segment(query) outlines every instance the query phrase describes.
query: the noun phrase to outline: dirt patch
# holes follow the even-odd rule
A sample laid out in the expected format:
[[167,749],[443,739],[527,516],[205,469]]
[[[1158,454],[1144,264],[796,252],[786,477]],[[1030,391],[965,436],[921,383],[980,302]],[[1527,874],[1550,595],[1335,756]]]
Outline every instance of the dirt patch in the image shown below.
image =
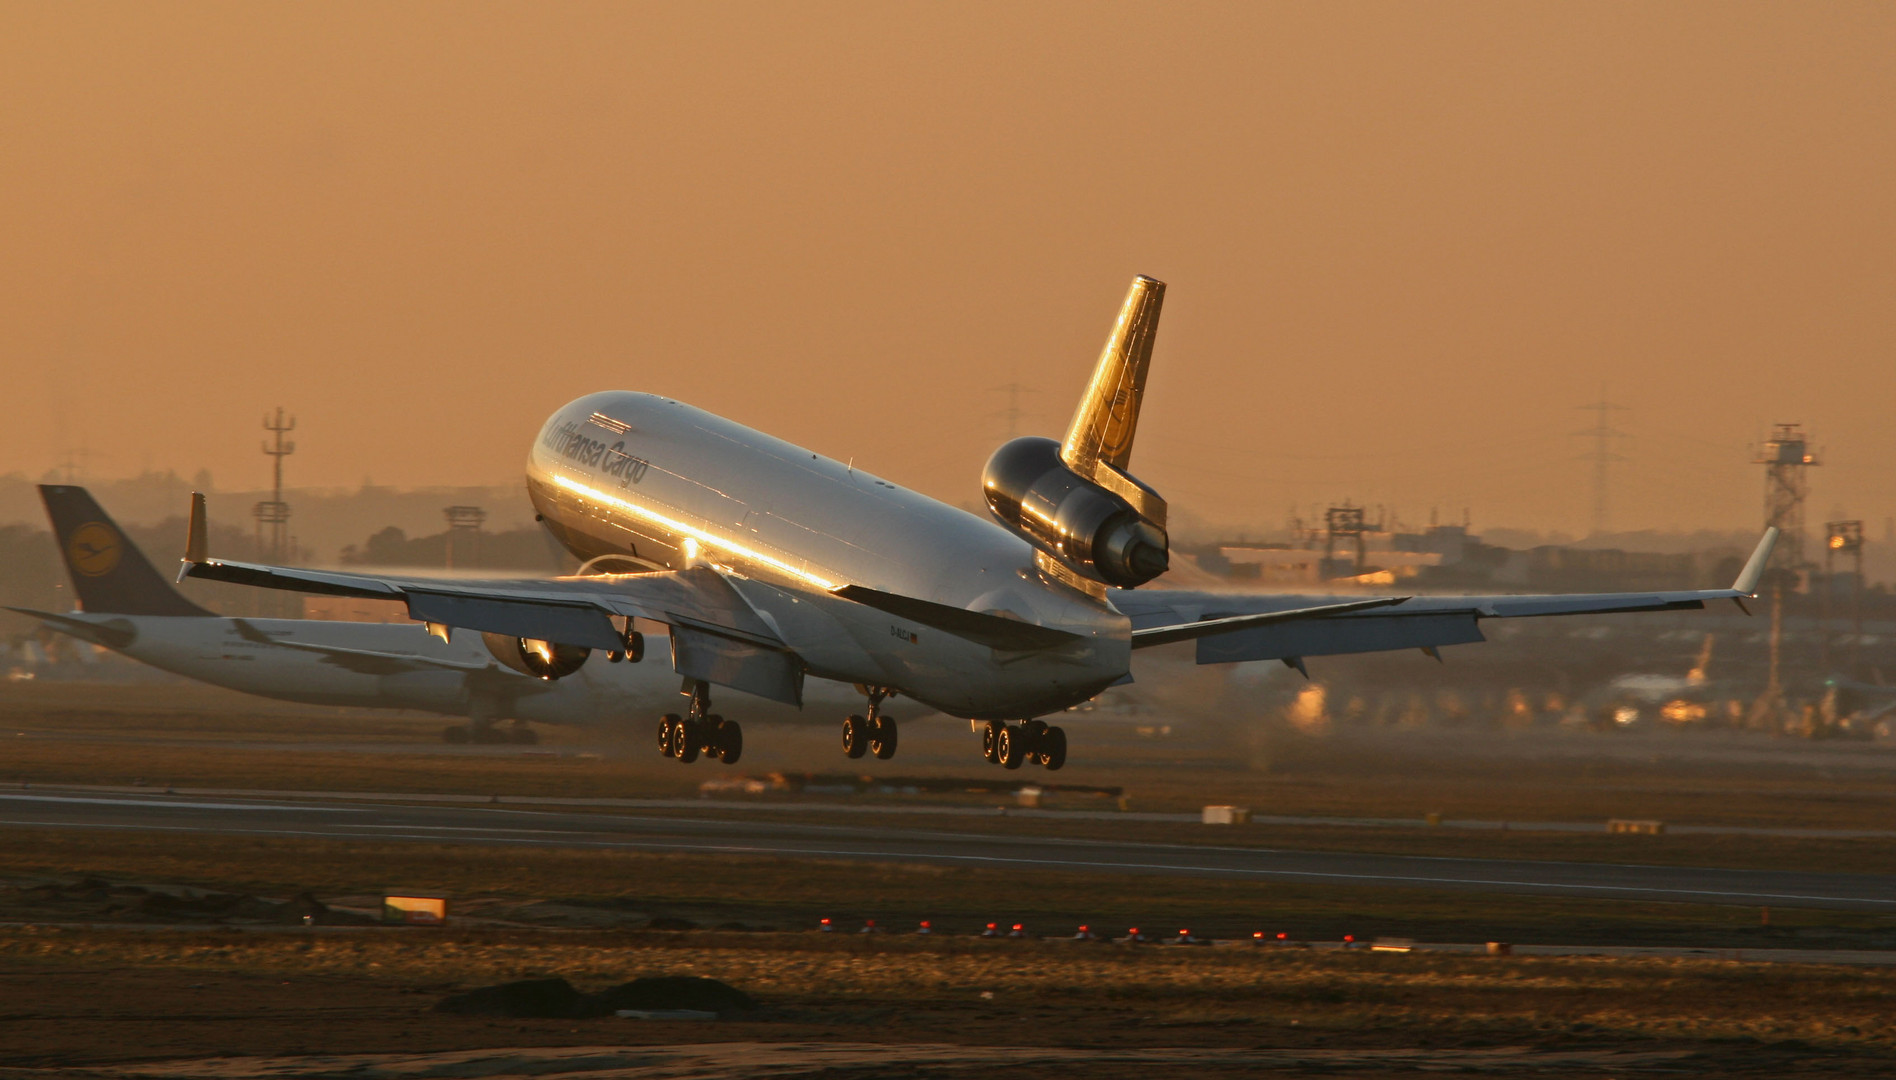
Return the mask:
[[265,1058],[218,1058],[154,1063],[91,1072],[102,1077],[189,1077],[216,1080],[295,1080],[342,1075],[373,1080],[407,1080],[447,1076],[475,1080],[560,1076],[607,1080],[665,1077],[669,1080],[780,1080],[848,1076],[1081,1075],[1112,1080],[1166,1074],[1207,1076],[1412,1074],[1416,1072],[1477,1072],[1487,1075],[1549,1074],[1618,1076],[1643,1073],[1675,1073],[1694,1064],[1692,1051],[1600,1049],[1537,1050],[1529,1047],[1364,1049],[1171,1047],[1116,1049],[972,1046],[934,1043],[910,1044],[778,1042],[733,1042],[710,1045],[623,1047],[508,1048],[473,1052],[394,1055],[332,1055]]
[[520,980],[450,995],[435,1006],[437,1011],[461,1015],[524,1018],[589,1018],[615,1015],[619,1010],[664,1011],[685,1010],[718,1014],[750,1012],[758,1007],[750,996],[718,980],[692,976],[664,976],[637,979],[594,994],[581,993],[563,978]]
[[259,925],[368,925],[377,921],[362,913],[331,908],[306,889],[283,901],[245,894],[174,886],[156,886],[110,881],[93,875],[75,879],[0,886],[0,920],[124,923]]

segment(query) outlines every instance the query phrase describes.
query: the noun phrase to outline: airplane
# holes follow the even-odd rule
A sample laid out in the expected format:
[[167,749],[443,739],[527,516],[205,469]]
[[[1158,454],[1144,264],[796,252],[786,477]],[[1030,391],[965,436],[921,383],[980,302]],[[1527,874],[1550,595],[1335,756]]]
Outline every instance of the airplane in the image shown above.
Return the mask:
[[[470,718],[470,725],[448,727],[443,735],[451,742],[537,742],[531,723],[589,726],[641,713],[657,713],[677,697],[677,683],[652,665],[594,664],[574,677],[550,682],[526,670],[516,642],[492,649],[475,631],[463,631],[441,641],[414,625],[311,620],[220,617],[199,606],[171,586],[83,487],[41,484],[40,492],[82,610],[61,614],[11,607],[52,629],[170,672],[258,696],[318,705],[405,708]],[[742,752],[741,733],[721,740],[722,760],[734,764]],[[833,704],[841,707],[854,697],[847,687],[836,687]],[[794,711],[768,703],[767,711],[793,719]],[[511,729],[500,729],[498,721],[511,719]]]
[[608,554],[633,561],[642,571],[555,580],[460,580],[276,566],[214,559],[207,549],[204,501],[195,493],[181,575],[279,589],[399,600],[437,636],[478,629],[549,681],[582,671],[592,651],[638,658],[645,650],[632,618],[664,623],[688,708],[659,718],[661,753],[716,752],[712,686],[800,706],[808,679],[854,685],[867,706],[842,720],[842,749],[847,758],[894,756],[900,733],[885,704],[897,695],[971,722],[991,763],[1059,769],[1068,757],[1066,732],[1042,720],[1130,679],[1136,649],[1194,641],[1199,664],[1277,659],[1307,674],[1308,656],[1415,648],[1439,657],[1439,647],[1482,641],[1481,621],[1494,618],[1702,608],[1706,600],[1752,598],[1777,534],[1767,531],[1731,589],[1558,596],[1385,596],[1368,598],[1245,596],[1177,590],[1137,591],[1168,569],[1167,503],[1128,469],[1166,286],[1144,275],[1134,280],[1063,440],[1025,436],[1000,445],[985,465],[982,486],[991,521],[677,400],[648,393],[611,390],[580,397],[549,416],[527,454],[526,485],[539,522],[582,563]]

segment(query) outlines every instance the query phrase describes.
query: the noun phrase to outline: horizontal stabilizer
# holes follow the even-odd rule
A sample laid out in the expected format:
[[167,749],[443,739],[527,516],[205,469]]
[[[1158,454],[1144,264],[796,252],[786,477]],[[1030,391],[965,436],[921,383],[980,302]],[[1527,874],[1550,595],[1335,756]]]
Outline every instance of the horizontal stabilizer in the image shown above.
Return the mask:
[[124,649],[137,639],[136,627],[126,618],[101,619],[49,613],[31,609],[8,606],[5,610],[41,620],[47,628],[111,649]]
[[857,586],[851,585],[832,590],[836,596],[872,607],[980,644],[1004,651],[1035,651],[1054,648],[1086,640],[1078,635],[1049,627]]

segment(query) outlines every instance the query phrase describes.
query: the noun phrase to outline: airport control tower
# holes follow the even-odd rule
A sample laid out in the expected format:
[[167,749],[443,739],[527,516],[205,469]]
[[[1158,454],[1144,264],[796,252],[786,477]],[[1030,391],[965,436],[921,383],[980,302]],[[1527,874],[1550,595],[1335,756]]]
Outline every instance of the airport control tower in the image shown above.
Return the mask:
[[1773,568],[1798,574],[1807,568],[1803,547],[1803,508],[1808,492],[1807,468],[1821,464],[1810,449],[1800,423],[1780,423],[1775,426],[1772,437],[1761,446],[1753,462],[1766,467],[1764,508],[1765,524],[1779,528],[1781,534],[1770,562]]

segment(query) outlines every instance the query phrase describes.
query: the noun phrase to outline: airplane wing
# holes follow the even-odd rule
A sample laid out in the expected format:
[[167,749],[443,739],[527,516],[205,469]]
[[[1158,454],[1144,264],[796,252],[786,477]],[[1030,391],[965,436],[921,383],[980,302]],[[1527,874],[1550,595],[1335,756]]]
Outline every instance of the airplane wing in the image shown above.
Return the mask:
[[[794,647],[727,576],[712,568],[552,579],[453,579],[401,574],[373,574],[274,566],[210,558],[203,496],[194,492],[186,553],[179,575],[291,591],[403,601],[409,615],[440,636],[452,627],[609,651],[626,649],[626,635],[612,620],[642,618],[672,627],[675,667],[681,674],[799,706],[805,666]],[[843,601],[890,610],[974,642],[1023,651],[1060,647],[1080,639],[1063,631],[852,586],[841,586],[826,594]]]
[[374,650],[296,641],[266,633],[243,618],[232,618],[232,622],[240,637],[255,643],[321,655],[338,666],[364,674],[385,674],[428,667],[460,671],[483,671],[498,667],[496,663],[433,657],[414,653]]
[[356,573],[264,565],[209,558],[203,496],[194,492],[185,560],[179,575],[290,591],[404,601],[411,618],[440,628],[453,627],[604,650],[624,649],[625,637],[611,621],[617,615],[687,625],[780,647],[785,644],[720,574],[708,568],[579,578],[478,580],[434,578],[418,575]]
[[1433,653],[1441,646],[1482,641],[1481,619],[1699,609],[1709,600],[1730,599],[1740,604],[1754,596],[1779,531],[1769,528],[1730,589],[1592,594],[1386,597],[1344,602],[1326,598],[1156,590],[1114,592],[1112,601],[1133,620],[1133,648],[1195,639],[1199,664],[1277,659],[1301,669],[1303,657],[1417,648]]

